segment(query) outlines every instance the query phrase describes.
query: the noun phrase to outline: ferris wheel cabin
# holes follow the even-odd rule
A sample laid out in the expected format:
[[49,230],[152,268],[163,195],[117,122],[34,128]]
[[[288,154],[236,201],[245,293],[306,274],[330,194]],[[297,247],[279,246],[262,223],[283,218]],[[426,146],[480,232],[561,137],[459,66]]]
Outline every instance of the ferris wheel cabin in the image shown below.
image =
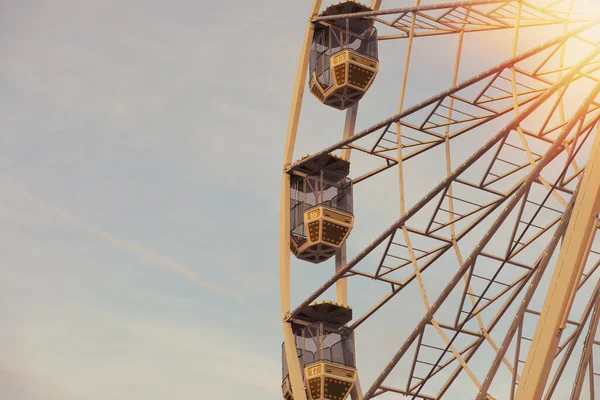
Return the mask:
[[[353,388],[356,381],[357,374],[353,349],[352,333],[347,331],[346,325],[352,318],[352,310],[348,307],[332,302],[326,301],[312,304],[303,308],[294,321],[293,328],[296,345],[296,353],[301,366],[308,398],[312,400],[344,400]],[[286,354],[283,350],[283,377],[282,392],[285,400],[294,400],[287,369]]]
[[[370,18],[340,18],[315,22],[315,29],[310,59],[310,77],[309,86],[311,91],[319,100],[325,104],[341,110],[346,109],[359,101],[371,85],[378,70],[378,60],[377,31]],[[349,0],[328,7],[318,16],[331,16],[372,11],[368,6]]]
[[298,163],[292,167],[290,182],[291,186],[290,195],[290,246],[291,250],[297,258],[314,263],[319,263],[328,259],[334,255],[343,244],[352,229],[354,221],[352,195],[352,183],[348,176],[350,163],[331,154],[324,155]]

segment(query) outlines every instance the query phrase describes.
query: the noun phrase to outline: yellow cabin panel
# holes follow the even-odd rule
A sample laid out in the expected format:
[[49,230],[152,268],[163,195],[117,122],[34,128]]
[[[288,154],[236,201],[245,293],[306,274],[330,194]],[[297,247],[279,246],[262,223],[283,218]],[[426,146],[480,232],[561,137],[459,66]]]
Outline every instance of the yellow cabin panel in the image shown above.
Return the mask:
[[346,49],[334,54],[330,58],[331,71],[332,76],[329,87],[325,87],[319,82],[315,73],[311,74],[310,84],[311,92],[323,103],[342,110],[351,106],[357,102],[362,98],[373,82],[378,70],[378,60],[361,54],[351,49]]
[[305,383],[311,400],[345,400],[356,382],[356,369],[352,367],[344,366],[329,362],[323,361],[307,365],[304,369]]
[[342,245],[349,235],[354,225],[354,218],[352,214],[340,211],[323,205],[319,205],[308,210],[304,213],[304,224],[308,227],[306,239],[302,244],[298,245],[296,241],[292,241],[292,252],[300,259],[315,263],[319,263],[328,259],[333,256]]

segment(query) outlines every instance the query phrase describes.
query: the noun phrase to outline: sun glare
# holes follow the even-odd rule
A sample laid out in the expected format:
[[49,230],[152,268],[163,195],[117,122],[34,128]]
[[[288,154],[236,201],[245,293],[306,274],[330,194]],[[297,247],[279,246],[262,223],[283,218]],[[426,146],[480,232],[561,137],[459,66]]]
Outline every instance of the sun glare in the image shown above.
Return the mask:
[[600,19],[600,0],[576,0],[573,2],[572,13],[575,14],[584,14],[589,16],[591,14],[596,14]]

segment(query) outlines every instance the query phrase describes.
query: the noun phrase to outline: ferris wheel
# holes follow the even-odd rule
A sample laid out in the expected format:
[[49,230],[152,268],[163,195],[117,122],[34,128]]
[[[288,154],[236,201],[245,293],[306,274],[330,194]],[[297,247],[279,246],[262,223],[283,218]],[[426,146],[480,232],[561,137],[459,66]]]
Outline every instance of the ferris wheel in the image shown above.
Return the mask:
[[[597,330],[600,317],[600,240],[596,234],[600,224],[600,5],[591,0],[476,0],[452,2],[418,1],[412,7],[399,0],[374,0],[368,5],[349,0],[323,7],[321,0],[313,0],[299,61],[286,136],[281,194],[279,256],[283,340],[282,396],[287,400],[450,399],[465,400],[600,399],[600,339]],[[399,197],[399,213],[391,217],[384,228],[360,249],[346,249],[350,237],[358,234],[359,222],[370,218],[356,201],[363,186],[386,175],[385,189]],[[340,133],[322,132],[332,144],[296,160],[294,152],[303,99],[306,88],[329,113],[346,115]],[[427,67],[411,63],[424,40],[453,43],[453,58],[438,61],[452,76],[445,89],[405,107],[407,86],[417,80],[431,79]],[[367,129],[355,131],[357,118],[379,78],[400,98],[394,114],[382,120],[368,120]],[[491,33],[508,38],[510,56],[465,78],[463,72],[485,64],[486,53],[475,59],[464,45]],[[328,271],[330,276],[292,305],[292,261]],[[412,204],[407,198],[425,175],[437,177]],[[384,67],[395,45],[394,57],[402,57],[403,67],[392,76]],[[389,341],[370,340],[372,322],[389,333]],[[442,171],[439,175],[409,168],[414,161]],[[355,281],[368,286],[368,296],[348,290]],[[370,345],[382,349],[383,358],[372,360]],[[496,44],[490,42],[490,54],[494,54]]]

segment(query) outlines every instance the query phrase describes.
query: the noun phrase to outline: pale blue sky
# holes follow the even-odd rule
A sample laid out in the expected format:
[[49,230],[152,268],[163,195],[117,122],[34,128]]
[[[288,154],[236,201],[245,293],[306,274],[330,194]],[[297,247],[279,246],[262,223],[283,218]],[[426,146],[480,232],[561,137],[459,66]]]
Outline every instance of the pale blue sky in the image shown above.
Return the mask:
[[[277,273],[277,238],[281,163],[290,96],[310,1],[114,1],[52,1],[4,0],[0,6],[0,278],[0,398],[21,400],[122,399],[279,399],[280,360],[279,285]],[[397,190],[384,184],[396,182],[393,171],[372,184],[367,181],[356,194],[357,226],[350,239],[351,255],[379,234],[397,216]],[[358,130],[396,112],[398,73],[403,62],[404,44],[382,44],[382,71],[361,111]],[[422,39],[413,62],[426,66],[427,79],[408,87],[407,106],[450,86],[451,70],[442,57],[453,58],[455,38]],[[339,139],[344,113],[320,105],[307,93],[296,157],[319,150]],[[294,262],[294,301],[301,299],[331,274],[331,264],[315,266]],[[361,354],[365,366],[381,366],[401,337],[375,327],[365,327],[362,342],[388,349],[372,359]],[[496,36],[497,58],[464,65],[463,79],[509,55],[509,33],[504,40]],[[410,205],[434,183],[415,179],[407,196]],[[466,41],[465,57],[475,58],[488,43]],[[410,329],[411,304],[399,305],[409,316],[399,328],[401,333]],[[427,161],[415,161],[408,171],[418,178]],[[371,295],[366,291],[349,295],[354,305]],[[366,372],[365,381],[377,371]]]
[[[290,83],[305,18],[278,18],[278,8],[249,12],[247,3],[146,1],[7,1],[0,6],[0,199],[2,264],[0,268],[0,312],[3,322],[0,332],[0,399],[119,399],[278,398],[279,361],[278,284],[276,273],[277,189]],[[290,12],[304,12],[303,3],[289,3]]]

